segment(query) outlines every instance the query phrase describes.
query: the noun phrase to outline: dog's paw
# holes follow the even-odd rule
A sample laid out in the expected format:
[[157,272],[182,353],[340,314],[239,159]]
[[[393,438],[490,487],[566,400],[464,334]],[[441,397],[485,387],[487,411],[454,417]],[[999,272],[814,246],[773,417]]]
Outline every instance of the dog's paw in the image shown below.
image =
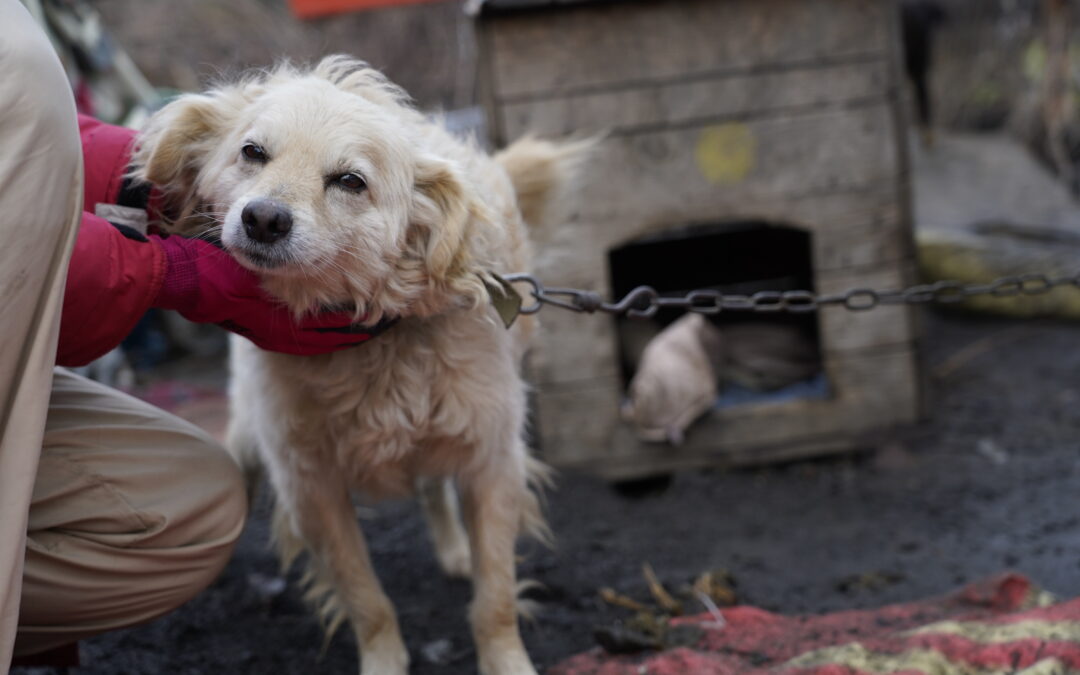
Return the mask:
[[441,549],[437,551],[437,556],[440,567],[446,575],[456,578],[470,578],[472,569],[471,558],[471,552],[466,542],[460,542],[460,544],[443,550]]
[[524,649],[514,649],[512,650],[492,650],[481,656],[479,667],[481,675],[538,675]]
[[408,675],[409,655],[391,612],[387,623],[383,624],[382,629],[367,639],[361,642],[360,653],[360,675]]
[[360,675],[408,675],[409,657],[404,645],[400,644],[395,645],[385,645],[380,648],[370,647],[362,650],[360,668]]

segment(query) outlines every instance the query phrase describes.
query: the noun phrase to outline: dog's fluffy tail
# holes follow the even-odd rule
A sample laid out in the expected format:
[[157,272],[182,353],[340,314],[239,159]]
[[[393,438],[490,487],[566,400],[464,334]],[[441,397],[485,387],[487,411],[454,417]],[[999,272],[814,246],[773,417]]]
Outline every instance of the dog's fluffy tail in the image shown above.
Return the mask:
[[509,175],[515,191],[519,208],[527,224],[536,227],[562,222],[568,216],[573,206],[574,187],[585,164],[598,142],[598,138],[561,142],[553,142],[526,135],[497,154],[495,158]]

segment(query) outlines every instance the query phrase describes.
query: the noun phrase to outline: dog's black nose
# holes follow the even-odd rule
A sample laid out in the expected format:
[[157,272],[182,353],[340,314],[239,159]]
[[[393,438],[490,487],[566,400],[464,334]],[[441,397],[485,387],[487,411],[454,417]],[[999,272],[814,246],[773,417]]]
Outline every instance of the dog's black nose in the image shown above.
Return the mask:
[[273,243],[285,237],[291,229],[293,222],[291,213],[287,207],[275,201],[266,199],[253,199],[242,210],[241,219],[247,234],[252,240],[263,243]]

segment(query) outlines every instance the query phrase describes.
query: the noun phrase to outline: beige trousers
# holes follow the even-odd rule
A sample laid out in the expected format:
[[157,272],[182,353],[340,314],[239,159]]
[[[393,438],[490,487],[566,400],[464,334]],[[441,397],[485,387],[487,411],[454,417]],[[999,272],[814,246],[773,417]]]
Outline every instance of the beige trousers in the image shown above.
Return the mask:
[[242,527],[247,505],[239,470],[213,440],[197,428],[148,405],[53,366],[66,268],[81,213],[82,178],[81,151],[70,87],[50,44],[17,0],[0,0],[0,675],[7,672],[12,654],[32,654],[107,630],[146,620],[175,608],[210,583],[225,564]]

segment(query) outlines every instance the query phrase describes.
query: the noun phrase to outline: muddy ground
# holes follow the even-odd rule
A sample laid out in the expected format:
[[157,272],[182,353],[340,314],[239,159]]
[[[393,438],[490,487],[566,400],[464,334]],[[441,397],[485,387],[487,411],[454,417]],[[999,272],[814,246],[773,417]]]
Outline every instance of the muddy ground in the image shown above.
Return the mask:
[[[1023,572],[1051,591],[1070,597],[1080,594],[1080,348],[1080,325],[1024,321],[928,316],[925,358],[930,373],[933,418],[916,428],[893,433],[860,456],[753,470],[680,473],[664,491],[628,499],[589,476],[561,475],[548,512],[559,542],[554,552],[529,546],[521,572],[544,583],[542,613],[523,633],[533,658],[541,667],[593,646],[592,628],[626,614],[599,601],[596,589],[608,585],[643,599],[648,597],[640,566],[648,560],[664,582],[674,587],[707,569],[724,566],[734,575],[740,600],[778,612],[800,613],[873,606],[941,593],[966,582],[1007,569]],[[323,655],[321,630],[300,601],[294,582],[274,596],[275,557],[267,548],[267,511],[264,503],[253,515],[232,562],[212,587],[180,610],[149,625],[84,641],[79,675],[263,673],[352,673],[357,665],[351,632],[339,631]],[[384,506],[365,525],[380,575],[397,608],[417,675],[476,672],[464,611],[469,584],[440,577],[416,508],[404,503]],[[439,666],[424,659],[422,647],[440,639],[450,639],[451,663]],[[872,583],[850,583],[853,578],[868,574]]]

